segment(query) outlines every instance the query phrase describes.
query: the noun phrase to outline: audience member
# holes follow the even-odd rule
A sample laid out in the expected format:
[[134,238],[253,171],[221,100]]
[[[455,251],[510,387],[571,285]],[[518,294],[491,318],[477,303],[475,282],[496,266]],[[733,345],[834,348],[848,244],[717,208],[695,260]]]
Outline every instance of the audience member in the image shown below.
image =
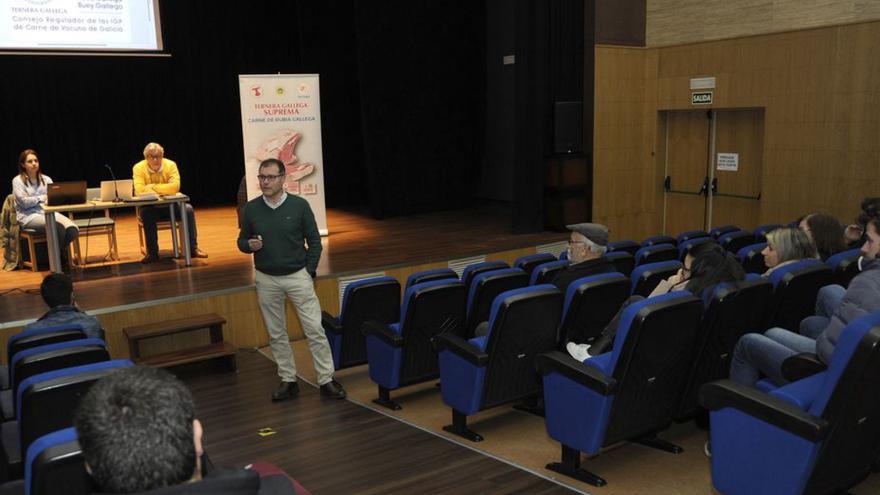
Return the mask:
[[263,195],[248,202],[242,211],[237,246],[243,253],[253,253],[255,268],[255,282],[258,300],[281,382],[271,401],[281,401],[294,398],[299,394],[294,356],[290,347],[286,324],[285,301],[289,296],[296,310],[309,346],[322,396],[344,399],[347,395],[341,384],[333,379],[334,368],[330,346],[321,324],[321,307],[313,285],[322,250],[321,240],[313,212],[305,199],[287,193],[284,189],[285,167],[279,159],[265,159],[260,165],[258,178]]
[[[13,178],[12,187],[15,200],[16,218],[22,229],[33,229],[37,233],[46,233],[46,223],[43,207],[47,202],[48,196],[48,184],[52,184],[53,180],[49,176],[42,174],[38,157],[35,151],[31,149],[26,149],[20,153],[18,167],[18,175]],[[69,266],[69,245],[78,237],[79,229],[69,218],[56,212],[55,221],[58,243],[60,250],[62,269],[66,270]]]
[[75,302],[72,279],[67,275],[62,273],[51,273],[44,278],[40,287],[40,292],[43,300],[50,309],[36,321],[26,325],[23,330],[28,330],[68,324],[79,324],[88,338],[104,338],[104,331],[99,321],[93,316],[87,314],[78,308]]
[[[144,159],[134,165],[132,171],[135,194],[153,193],[160,195],[170,195],[179,193],[181,181],[177,165],[174,161],[164,158],[164,149],[161,145],[152,142],[147,144],[143,151]],[[142,263],[147,264],[159,260],[157,221],[162,220],[168,220],[170,216],[168,206],[145,206],[140,208],[140,217],[143,225],[146,248],[146,256],[142,259]],[[207,258],[207,254],[198,248],[196,224],[193,207],[187,203],[185,209],[187,217],[188,234],[191,256],[195,258]]]
[[214,468],[203,475],[203,427],[196,417],[193,397],[185,385],[167,371],[153,368],[138,366],[121,369],[95,383],[82,400],[76,412],[74,421],[87,469],[101,492],[120,494],[138,493],[159,495],[184,494],[295,494],[295,483],[287,476],[275,475],[262,478],[254,470]]
[[603,257],[607,249],[609,229],[604,225],[593,223],[580,223],[566,226],[571,232],[568,244],[568,256],[571,263],[556,275],[551,282],[564,292],[570,283],[580,278],[603,273],[609,273],[617,271],[613,263],[607,259]]
[[831,256],[845,250],[846,246],[844,239],[844,230],[839,221],[834,217],[828,214],[822,213],[813,213],[803,217],[799,223],[799,228],[809,235],[816,247],[817,253],[821,260],[825,261]]
[[[704,291],[720,283],[741,281],[746,277],[742,267],[733,255],[714,243],[705,243],[695,246],[686,256],[682,267],[678,273],[660,283],[648,297],[652,297],[679,290],[686,290],[699,297],[703,296]],[[588,344],[567,343],[566,348],[574,358],[583,361],[589,357],[601,354],[611,350],[623,311],[632,303],[646,299],[635,294],[625,301],[615,316],[592,345]]]
[[785,359],[795,354],[803,352],[816,353],[823,363],[828,364],[843,328],[857,318],[880,310],[880,262],[877,258],[880,253],[880,219],[874,218],[867,223],[866,240],[862,247],[863,255],[862,271],[850,283],[837,308],[830,317],[825,319],[821,331],[815,331],[816,321],[807,324],[811,328],[804,333],[816,336],[801,335],[781,328],[768,329],[763,335],[755,333],[745,334],[738,342],[735,348],[730,370],[730,379],[748,385],[754,385],[763,374],[777,384],[786,383],[781,373],[782,364]]
[[784,266],[809,258],[818,258],[815,246],[809,236],[799,228],[778,228],[766,234],[767,246],[762,252],[768,270],[761,276],[768,277],[776,270]]
[[846,227],[845,232],[845,238],[848,248],[857,248],[863,245],[865,241],[865,235],[867,224],[870,219],[880,217],[880,197],[864,198],[860,205],[861,210],[854,223]]

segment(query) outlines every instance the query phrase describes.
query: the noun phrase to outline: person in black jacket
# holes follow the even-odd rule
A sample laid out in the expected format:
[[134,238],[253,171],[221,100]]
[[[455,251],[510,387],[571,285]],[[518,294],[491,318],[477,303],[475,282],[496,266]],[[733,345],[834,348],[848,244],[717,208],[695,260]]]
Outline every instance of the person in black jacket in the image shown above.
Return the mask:
[[605,225],[594,223],[581,223],[566,226],[571,232],[568,244],[568,253],[571,264],[557,274],[550,283],[558,287],[561,291],[565,292],[569,284],[583,277],[605,273],[617,272],[617,270],[613,263],[603,256],[607,249],[609,231]]
[[295,482],[289,477],[277,474],[263,478],[256,471],[248,469],[203,469],[202,424],[195,417],[195,405],[192,395],[185,385],[167,371],[140,366],[121,369],[97,381],[82,400],[76,412],[74,421],[86,466],[100,492],[124,494],[140,493],[158,495],[182,494],[291,495],[296,493]]

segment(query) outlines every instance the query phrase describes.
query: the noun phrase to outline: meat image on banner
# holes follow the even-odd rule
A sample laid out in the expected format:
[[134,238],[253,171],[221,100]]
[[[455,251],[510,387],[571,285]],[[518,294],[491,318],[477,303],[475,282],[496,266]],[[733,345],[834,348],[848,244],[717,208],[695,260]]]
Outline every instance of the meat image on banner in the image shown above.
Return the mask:
[[301,75],[240,75],[239,79],[246,186],[249,200],[261,195],[257,177],[260,162],[273,157],[285,165],[285,188],[288,194],[299,195],[308,201],[313,211],[321,235],[328,235],[323,182],[323,167],[320,112],[319,78],[317,74]]

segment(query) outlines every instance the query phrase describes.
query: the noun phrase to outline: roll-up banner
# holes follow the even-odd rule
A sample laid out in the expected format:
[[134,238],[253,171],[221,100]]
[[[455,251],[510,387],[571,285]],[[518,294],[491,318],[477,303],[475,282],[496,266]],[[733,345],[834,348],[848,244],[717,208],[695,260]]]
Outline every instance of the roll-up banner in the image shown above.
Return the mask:
[[323,182],[323,166],[320,109],[319,76],[315,74],[240,75],[239,80],[246,184],[249,200],[261,195],[257,177],[260,162],[269,158],[276,158],[284,163],[286,170],[285,186],[288,193],[302,197],[308,201],[314,214],[321,235],[328,235]]

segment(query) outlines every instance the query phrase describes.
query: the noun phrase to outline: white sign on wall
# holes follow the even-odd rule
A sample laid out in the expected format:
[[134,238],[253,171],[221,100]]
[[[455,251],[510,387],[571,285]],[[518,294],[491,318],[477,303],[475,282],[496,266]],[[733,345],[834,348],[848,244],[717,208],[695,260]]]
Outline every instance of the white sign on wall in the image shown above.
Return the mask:
[[738,169],[739,156],[738,153],[718,153],[716,161],[716,169],[722,171],[737,171]]
[[280,159],[284,164],[286,170],[285,187],[288,194],[299,195],[309,202],[321,235],[328,235],[324,195],[319,83],[318,75],[243,75],[239,75],[243,142],[245,154],[245,174],[249,201],[261,194],[257,178],[259,163],[268,158]]

